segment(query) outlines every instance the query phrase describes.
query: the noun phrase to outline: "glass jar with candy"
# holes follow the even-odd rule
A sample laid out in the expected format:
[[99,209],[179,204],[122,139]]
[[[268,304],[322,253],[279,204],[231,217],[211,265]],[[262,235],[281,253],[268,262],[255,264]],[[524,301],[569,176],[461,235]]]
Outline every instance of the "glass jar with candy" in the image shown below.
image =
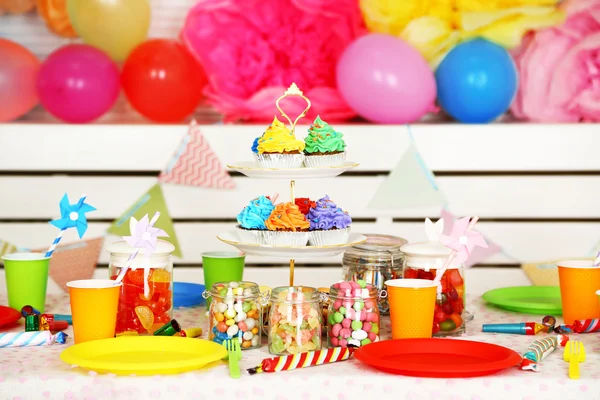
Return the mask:
[[294,354],[321,349],[322,318],[321,293],[315,288],[295,286],[291,287],[280,287],[273,289],[270,299],[269,325],[268,344],[270,353],[274,355],[283,355]]
[[213,285],[210,292],[206,291],[203,296],[207,298],[212,297],[209,313],[209,340],[222,344],[224,340],[238,339],[241,345],[242,350],[261,347],[262,309],[264,300],[259,287],[256,283],[243,281],[233,281],[231,282],[218,282]]
[[[366,236],[368,241],[352,247],[344,253],[342,262],[343,266],[342,279],[346,281],[364,281],[374,286],[380,290],[386,290],[384,282],[388,280],[397,279],[402,277],[402,265],[404,256],[400,249],[408,241],[400,237],[385,235],[375,235],[371,234]],[[382,315],[389,315],[389,306],[387,302],[387,298],[379,298],[379,310]]]
[[[459,335],[465,332],[465,309],[466,303],[464,265],[453,260],[441,279],[441,294],[437,295],[432,332],[434,336],[448,336]],[[449,248],[438,242],[413,243],[402,246],[401,250],[405,255],[403,271],[403,277],[409,279],[422,279],[433,280],[436,276],[438,270],[442,268],[451,252]]]
[[[152,255],[147,257],[141,252],[134,258],[122,281],[116,325],[116,334],[134,331],[140,333],[152,333],[172,319],[173,275],[173,266],[171,255],[175,248],[173,244],[162,240],[157,240],[156,249]],[[110,252],[109,273],[110,279],[115,280],[127,264],[129,258],[137,249],[128,245],[125,241],[118,241],[107,246],[106,250]]]
[[[329,305],[327,321],[328,347],[346,347],[350,345],[358,347],[379,341],[380,323],[380,314],[378,306],[379,290],[374,286],[363,281],[346,281],[333,284],[329,290]],[[382,298],[386,293],[382,292]]]

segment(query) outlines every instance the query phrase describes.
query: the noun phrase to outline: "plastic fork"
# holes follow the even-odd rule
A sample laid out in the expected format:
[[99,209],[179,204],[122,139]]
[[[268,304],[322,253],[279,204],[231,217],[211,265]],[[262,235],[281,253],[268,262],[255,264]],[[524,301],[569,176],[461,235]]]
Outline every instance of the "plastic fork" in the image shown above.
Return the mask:
[[568,375],[570,379],[580,379],[580,372],[579,363],[585,362],[586,355],[584,346],[582,342],[574,340],[569,340],[566,344],[564,352],[564,361],[569,363],[569,370]]
[[231,378],[240,378],[241,374],[238,361],[242,360],[242,353],[240,344],[238,339],[236,338],[232,340],[224,340],[223,345],[228,351],[227,357],[229,361],[229,370]]

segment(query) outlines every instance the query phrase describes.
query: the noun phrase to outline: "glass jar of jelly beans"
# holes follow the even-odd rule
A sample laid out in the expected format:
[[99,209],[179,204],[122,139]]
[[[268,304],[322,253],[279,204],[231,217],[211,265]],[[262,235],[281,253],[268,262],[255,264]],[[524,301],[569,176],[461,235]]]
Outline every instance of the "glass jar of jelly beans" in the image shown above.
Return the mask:
[[209,339],[220,344],[225,340],[237,339],[240,343],[242,350],[246,349],[257,348],[261,346],[262,308],[264,297],[256,283],[243,281],[234,281],[230,282],[218,282],[213,285],[210,292],[206,291],[202,294],[205,298],[212,297],[209,313]]
[[[465,332],[465,309],[466,303],[464,265],[453,261],[441,278],[441,293],[437,296],[432,327],[433,336],[450,336],[459,335]],[[446,261],[452,250],[440,243],[432,241],[433,242],[413,243],[402,246],[401,250],[405,254],[403,272],[403,278],[433,280]]]
[[[386,235],[377,235],[369,234],[365,243],[354,246],[344,253],[342,262],[343,266],[342,280],[347,281],[364,281],[380,290],[386,290],[384,282],[389,280],[402,278],[402,266],[404,257],[400,247],[409,242],[403,238]],[[389,306],[386,298],[379,298],[379,310],[383,316],[389,314]]]
[[175,248],[174,244],[161,240],[157,240],[156,249],[150,257],[146,257],[142,252],[132,260],[130,267],[125,272],[124,267],[128,265],[129,257],[138,249],[130,246],[124,241],[115,242],[106,246],[106,250],[110,252],[109,271],[110,279],[116,280],[119,275],[124,272],[119,300],[116,325],[116,334],[128,332],[146,333],[150,334],[167,323],[172,319],[173,281],[173,266],[171,255]]
[[269,325],[268,344],[270,353],[274,355],[288,355],[317,350],[321,350],[322,318],[321,294],[316,288],[308,287],[292,286],[294,287],[280,287],[273,289],[270,299]]
[[[380,293],[376,287],[363,281],[345,281],[333,284],[329,290],[327,326],[328,347],[345,347],[352,346],[359,347],[380,340],[380,314],[378,304]],[[381,296],[385,297],[385,292],[381,292]]]

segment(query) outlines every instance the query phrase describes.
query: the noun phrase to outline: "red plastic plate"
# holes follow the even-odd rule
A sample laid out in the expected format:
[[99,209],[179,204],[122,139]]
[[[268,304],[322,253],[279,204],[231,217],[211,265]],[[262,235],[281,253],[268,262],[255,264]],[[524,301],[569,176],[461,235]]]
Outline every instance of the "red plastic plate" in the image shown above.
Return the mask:
[[20,312],[14,309],[4,306],[0,306],[0,327],[2,327],[13,324],[21,318],[21,316]]
[[521,356],[513,350],[500,346],[481,342],[453,339],[429,338],[431,339],[408,339],[381,341],[364,346],[355,351],[354,356],[362,362],[381,371],[408,376],[451,378],[485,376],[518,365],[521,361]]

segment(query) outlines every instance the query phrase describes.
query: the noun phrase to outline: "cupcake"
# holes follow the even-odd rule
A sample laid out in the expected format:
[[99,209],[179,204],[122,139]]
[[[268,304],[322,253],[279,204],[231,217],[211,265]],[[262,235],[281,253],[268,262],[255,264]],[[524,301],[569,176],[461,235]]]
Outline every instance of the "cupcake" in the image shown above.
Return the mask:
[[260,137],[256,137],[252,145],[251,149],[256,160],[258,161],[257,154],[258,156],[258,144]]
[[298,206],[290,202],[278,204],[265,222],[268,231],[264,232],[265,244],[276,246],[305,246],[309,238],[309,231],[310,224],[300,210]]
[[343,165],[346,157],[345,149],[346,145],[343,139],[343,134],[334,131],[332,127],[317,116],[314,122],[309,129],[308,136],[304,139],[305,143],[305,159],[304,163],[306,167],[318,167],[339,166]]
[[311,207],[313,207],[316,203],[308,198],[297,198],[295,199],[295,203],[299,208],[301,213],[305,215],[305,217],[308,213]]
[[256,157],[259,165],[265,168],[301,168],[304,161],[304,156],[303,152],[305,145],[303,141],[297,139],[286,126],[275,117],[272,124],[268,127],[264,134],[259,138]]
[[261,196],[251,201],[238,215],[237,220],[239,225],[237,227],[239,239],[243,242],[257,244],[264,244],[264,233],[267,229],[265,222],[271,214],[275,207],[269,198]]
[[343,244],[347,243],[350,235],[352,219],[349,215],[340,208],[326,195],[317,201],[315,206],[311,208],[307,216],[310,224],[310,231],[311,233],[309,241],[312,246],[323,246]]

